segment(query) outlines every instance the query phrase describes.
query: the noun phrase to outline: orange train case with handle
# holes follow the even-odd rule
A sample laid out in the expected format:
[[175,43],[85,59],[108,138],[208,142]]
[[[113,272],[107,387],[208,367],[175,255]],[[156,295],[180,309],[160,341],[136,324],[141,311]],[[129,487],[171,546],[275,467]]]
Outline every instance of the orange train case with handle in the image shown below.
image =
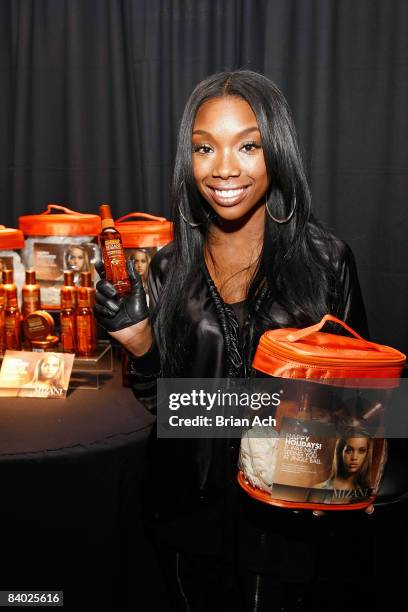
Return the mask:
[[[275,383],[277,399],[272,418],[259,420],[244,431],[241,440],[238,476],[238,482],[251,497],[268,504],[292,509],[349,510],[363,509],[373,503],[388,477],[387,462],[389,445],[384,437],[384,420],[393,390],[397,387],[406,358],[404,354],[393,348],[365,340],[345,323],[331,315],[325,315],[318,324],[302,329],[283,328],[265,332],[261,338],[253,362],[253,390],[258,392]],[[347,330],[353,337],[328,333],[321,331],[326,322],[337,323]],[[395,499],[400,493],[401,484],[388,483],[388,488]]]
[[35,269],[37,281],[41,288],[41,300],[42,308],[49,310],[60,310],[60,290],[63,284],[63,276],[64,270],[69,269],[73,270],[75,284],[79,285],[81,272],[91,272],[93,281],[95,280],[94,263],[98,257],[97,248],[97,237],[101,231],[101,218],[95,214],[77,212],[59,204],[49,203],[45,211],[39,214],[19,216],[19,226],[25,236],[25,245],[23,251],[23,260],[26,267]]
[[[119,218],[115,222],[115,226],[121,234],[123,245],[125,249],[146,249],[151,256],[158,250],[173,239],[173,224],[165,218],[152,215],[148,213],[137,212],[133,212]],[[132,253],[127,253],[128,257]],[[140,219],[135,221],[136,217]]]

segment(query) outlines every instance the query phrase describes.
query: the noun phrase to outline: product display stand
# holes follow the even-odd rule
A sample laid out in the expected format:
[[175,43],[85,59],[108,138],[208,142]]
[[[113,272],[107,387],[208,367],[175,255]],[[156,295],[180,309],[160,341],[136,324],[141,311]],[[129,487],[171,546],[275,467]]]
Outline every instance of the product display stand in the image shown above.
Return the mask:
[[69,386],[71,388],[91,389],[98,390],[100,387],[100,376],[113,373],[113,361],[112,346],[108,340],[99,340],[97,348],[94,354],[85,357],[76,355],[74,361]]

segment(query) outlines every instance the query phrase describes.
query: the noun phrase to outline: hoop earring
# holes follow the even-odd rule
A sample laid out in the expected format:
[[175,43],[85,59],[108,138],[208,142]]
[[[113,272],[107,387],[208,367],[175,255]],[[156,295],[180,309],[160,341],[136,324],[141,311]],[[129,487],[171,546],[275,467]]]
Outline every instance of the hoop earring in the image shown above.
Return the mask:
[[265,205],[267,213],[272,219],[274,221],[279,224],[283,224],[289,222],[292,217],[295,211],[297,202],[296,199],[296,194],[294,194],[293,205],[293,206],[288,216],[284,218],[279,219],[273,216],[270,211],[268,205],[269,204],[268,200],[267,200]]
[[202,225],[202,223],[201,222],[195,223],[187,220],[181,209],[180,202],[178,205],[179,212],[184,222],[189,225],[193,229],[198,227]]

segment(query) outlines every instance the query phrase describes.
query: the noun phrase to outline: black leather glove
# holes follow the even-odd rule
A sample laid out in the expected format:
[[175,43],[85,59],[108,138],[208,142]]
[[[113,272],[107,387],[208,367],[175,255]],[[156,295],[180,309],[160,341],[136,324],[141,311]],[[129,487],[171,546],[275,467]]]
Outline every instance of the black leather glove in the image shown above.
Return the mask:
[[123,297],[118,297],[115,287],[109,282],[105,280],[105,269],[103,263],[99,261],[95,263],[95,267],[101,279],[96,285],[96,303],[94,307],[94,313],[98,323],[109,332],[115,332],[138,323],[142,321],[148,317],[149,313],[146,299],[146,295],[140,275],[136,272],[132,261],[127,260],[127,269],[131,285],[131,293]]

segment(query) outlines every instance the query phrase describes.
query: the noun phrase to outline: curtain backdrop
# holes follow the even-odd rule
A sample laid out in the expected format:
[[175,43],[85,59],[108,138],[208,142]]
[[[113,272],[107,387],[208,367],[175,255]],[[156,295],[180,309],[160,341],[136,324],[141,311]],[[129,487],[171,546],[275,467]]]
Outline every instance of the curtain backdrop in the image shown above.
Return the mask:
[[169,189],[179,120],[186,99],[197,81],[216,71],[244,67],[263,72],[278,84],[289,100],[302,142],[317,215],[353,248],[356,255],[373,339],[408,351],[408,259],[407,255],[408,217],[406,210],[408,142],[408,83],[408,2],[404,0],[4,0],[0,1],[0,173],[1,223],[16,227],[18,215],[43,211],[47,202],[64,202],[80,212],[96,212],[98,201],[112,202],[116,216],[135,210],[169,216]]

